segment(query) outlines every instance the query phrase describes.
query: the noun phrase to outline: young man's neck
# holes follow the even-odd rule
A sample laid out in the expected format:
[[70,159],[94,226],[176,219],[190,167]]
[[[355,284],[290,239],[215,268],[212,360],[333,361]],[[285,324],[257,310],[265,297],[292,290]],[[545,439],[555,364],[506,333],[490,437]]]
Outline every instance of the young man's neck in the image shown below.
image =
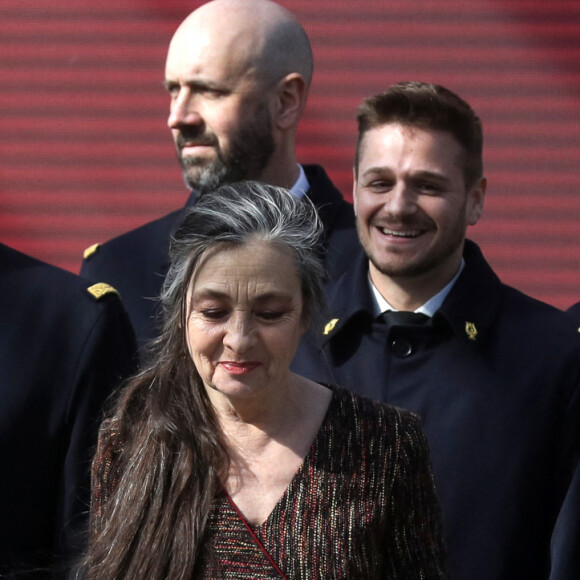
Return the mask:
[[458,274],[462,263],[460,258],[459,263],[453,265],[453,267],[436,273],[428,272],[419,276],[388,276],[378,271],[373,264],[369,262],[369,274],[371,281],[380,294],[388,303],[393,308],[400,311],[415,311],[444,289],[454,278]]

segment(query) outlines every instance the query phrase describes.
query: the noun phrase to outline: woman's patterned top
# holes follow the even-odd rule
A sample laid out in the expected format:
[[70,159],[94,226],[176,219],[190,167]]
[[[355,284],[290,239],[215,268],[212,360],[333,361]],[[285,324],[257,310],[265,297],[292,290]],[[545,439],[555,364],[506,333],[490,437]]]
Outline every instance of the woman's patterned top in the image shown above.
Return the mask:
[[[429,580],[446,578],[444,553],[439,508],[436,500],[427,444],[417,416],[412,413],[378,403],[342,389],[334,389],[333,397],[325,418],[303,463],[266,521],[251,529],[288,579],[294,580],[373,579]],[[247,580],[281,578],[245,526],[225,493],[215,497],[208,525],[205,554],[209,554],[196,577],[204,579]]]

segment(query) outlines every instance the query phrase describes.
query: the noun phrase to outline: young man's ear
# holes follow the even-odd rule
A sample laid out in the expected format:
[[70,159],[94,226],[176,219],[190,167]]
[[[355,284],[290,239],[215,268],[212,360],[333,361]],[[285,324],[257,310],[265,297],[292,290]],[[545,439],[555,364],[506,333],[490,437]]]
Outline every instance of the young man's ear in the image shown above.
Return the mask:
[[357,168],[353,167],[353,182],[352,197],[354,209],[355,217],[357,214],[357,195],[356,197],[357,181],[356,169]]
[[473,187],[468,191],[467,210],[467,225],[475,225],[481,217],[483,211],[485,194],[487,186],[487,178],[483,175]]
[[280,129],[288,129],[297,125],[306,103],[308,90],[305,82],[302,76],[298,73],[290,73],[280,80],[277,87],[277,95],[275,115],[273,120],[276,126]]

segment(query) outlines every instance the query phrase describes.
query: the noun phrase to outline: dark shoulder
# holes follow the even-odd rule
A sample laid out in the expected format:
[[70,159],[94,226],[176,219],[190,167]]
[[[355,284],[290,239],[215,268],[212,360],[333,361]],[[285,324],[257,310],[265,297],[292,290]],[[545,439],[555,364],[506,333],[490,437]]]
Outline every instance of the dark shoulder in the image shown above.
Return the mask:
[[114,288],[106,284],[92,284],[77,275],[24,254],[6,246],[0,245],[1,264],[0,271],[0,278],[3,288],[3,305],[19,303],[37,309],[41,303],[44,309],[55,309],[60,306],[68,312],[74,311],[76,306],[83,311],[92,309],[97,310],[101,309],[111,302],[119,302],[119,295]]
[[410,411],[389,405],[383,402],[377,401],[339,387],[333,387],[333,408],[336,415],[337,423],[352,430],[357,437],[377,439],[383,437],[388,437],[391,442],[396,444],[402,437],[411,438],[418,437],[421,432],[421,421],[418,415]]
[[83,256],[85,264],[113,257],[117,259],[124,257],[130,258],[140,254],[159,250],[166,254],[170,236],[179,223],[185,210],[181,208],[155,220],[149,222],[102,243],[95,244],[86,249]]
[[567,310],[567,313],[573,316],[577,323],[578,324],[580,324],[580,301],[572,306]]
[[523,336],[527,336],[531,338],[531,334],[543,336],[542,342],[546,343],[548,337],[553,340],[559,339],[576,342],[578,331],[578,320],[574,320],[573,316],[551,305],[525,294],[518,290],[503,284],[503,316],[511,320],[510,326],[512,332],[519,332]]
[[334,184],[322,166],[312,164],[302,165],[310,187],[307,195],[322,213],[328,212],[329,206],[335,211],[340,213],[344,212],[346,216],[353,217],[354,213],[352,204],[345,200],[341,192]]
[[336,279],[347,269],[357,252],[360,244],[358,238],[353,205],[344,199],[343,195],[334,185],[322,167],[317,165],[303,165],[310,188],[307,195],[316,207],[324,229],[324,261],[328,279]]

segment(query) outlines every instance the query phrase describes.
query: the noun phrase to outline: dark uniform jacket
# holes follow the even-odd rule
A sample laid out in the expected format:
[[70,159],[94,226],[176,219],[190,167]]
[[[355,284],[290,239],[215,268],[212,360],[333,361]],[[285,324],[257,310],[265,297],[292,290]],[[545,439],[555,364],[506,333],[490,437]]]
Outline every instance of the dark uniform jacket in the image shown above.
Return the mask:
[[[107,282],[119,290],[141,346],[156,335],[158,330],[157,315],[157,298],[169,266],[168,248],[171,234],[181,222],[186,208],[195,204],[195,195],[192,193],[185,207],[118,237],[100,246],[84,260],[81,275],[88,278]],[[334,279],[344,270],[358,250],[358,242],[352,205],[344,200],[341,194],[332,183],[322,167],[314,165],[304,165],[304,169],[310,186],[307,194],[318,209],[325,231],[324,253],[325,265],[330,279]]]
[[[0,244],[0,577],[27,579],[50,577],[49,569],[60,572],[66,561],[82,544],[83,535],[75,535],[86,528],[89,492],[90,458],[95,448],[103,403],[115,384],[132,370],[132,357],[135,350],[135,339],[126,314],[113,290],[102,285],[87,291],[89,284],[77,276],[38,261]],[[44,572],[33,573],[34,568],[44,568]]]
[[580,337],[570,316],[500,283],[474,243],[467,241],[464,254],[466,266],[429,326],[391,327],[373,320],[367,260],[362,252],[349,271],[329,287],[329,314],[316,337],[303,340],[293,365],[295,371],[320,382],[342,385],[367,396],[420,413],[430,446],[450,559],[451,580],[570,580],[580,578]]
[[567,312],[570,313],[580,324],[580,301],[569,308]]

